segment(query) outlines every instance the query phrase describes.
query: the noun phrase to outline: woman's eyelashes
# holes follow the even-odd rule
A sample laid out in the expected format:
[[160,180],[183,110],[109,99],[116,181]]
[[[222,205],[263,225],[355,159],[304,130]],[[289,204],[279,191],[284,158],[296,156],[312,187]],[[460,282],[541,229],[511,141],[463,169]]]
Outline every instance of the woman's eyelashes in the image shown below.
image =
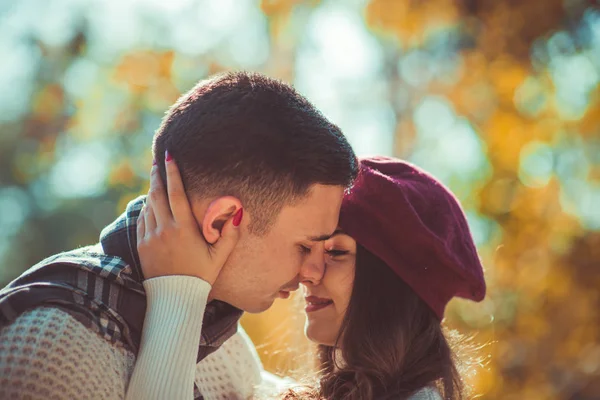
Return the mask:
[[[331,249],[329,250],[325,250],[325,254],[332,258],[340,257],[349,254],[350,252],[349,250],[335,249]],[[312,252],[312,248],[304,245],[299,245],[299,248],[302,255],[307,255],[311,253]]]
[[332,249],[330,250],[326,250],[326,254],[332,257],[340,257],[345,255],[349,253],[349,251],[348,250]]

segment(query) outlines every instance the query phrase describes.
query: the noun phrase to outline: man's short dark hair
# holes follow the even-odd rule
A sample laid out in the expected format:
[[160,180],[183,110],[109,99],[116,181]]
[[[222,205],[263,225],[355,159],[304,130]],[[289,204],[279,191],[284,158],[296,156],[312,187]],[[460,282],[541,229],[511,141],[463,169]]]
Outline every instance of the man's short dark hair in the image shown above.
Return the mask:
[[266,233],[282,207],[304,198],[313,184],[331,185],[348,187],[356,177],[358,166],[355,154],[340,129],[321,114],[311,103],[288,84],[256,73],[237,72],[221,74],[200,82],[173,105],[164,118],[154,138],[153,152],[164,180],[164,153],[167,149],[179,166],[188,195],[191,199],[229,195],[239,198],[254,218],[250,228],[257,234]]

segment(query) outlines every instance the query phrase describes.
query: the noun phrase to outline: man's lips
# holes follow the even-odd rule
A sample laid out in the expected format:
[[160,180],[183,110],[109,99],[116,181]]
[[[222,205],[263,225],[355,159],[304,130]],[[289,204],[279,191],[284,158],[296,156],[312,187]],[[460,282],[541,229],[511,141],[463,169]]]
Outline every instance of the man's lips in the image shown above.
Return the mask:
[[296,283],[294,286],[290,286],[284,287],[284,289],[279,290],[278,295],[278,297],[285,299],[289,298],[291,293],[289,292],[295,291],[299,289],[299,284]]
[[307,296],[309,297],[305,297],[306,305],[307,303],[305,310],[308,314],[308,312],[313,312],[324,308],[329,306],[333,304],[333,302],[331,299],[316,297],[318,296]]

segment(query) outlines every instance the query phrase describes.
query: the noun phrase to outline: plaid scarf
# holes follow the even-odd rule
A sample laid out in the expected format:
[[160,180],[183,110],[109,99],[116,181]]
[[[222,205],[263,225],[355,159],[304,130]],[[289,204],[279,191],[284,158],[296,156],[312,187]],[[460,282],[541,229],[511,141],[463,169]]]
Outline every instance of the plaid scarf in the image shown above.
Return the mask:
[[[45,305],[57,306],[65,310],[87,327],[114,344],[121,345],[138,354],[146,307],[146,295],[142,284],[143,278],[137,248],[136,228],[137,218],[145,200],[145,195],[131,201],[123,214],[101,232],[99,244],[51,256],[32,267],[0,291],[0,326],[9,324],[25,311],[32,308]],[[237,323],[243,312],[227,303],[215,300],[206,305],[197,360],[201,360],[216,350],[237,331]]]

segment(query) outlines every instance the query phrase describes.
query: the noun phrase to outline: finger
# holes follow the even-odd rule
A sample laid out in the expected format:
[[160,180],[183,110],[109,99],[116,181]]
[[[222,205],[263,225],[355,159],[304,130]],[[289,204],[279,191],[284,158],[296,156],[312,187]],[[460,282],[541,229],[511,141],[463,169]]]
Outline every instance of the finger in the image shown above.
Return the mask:
[[164,226],[168,224],[172,221],[172,217],[171,210],[165,187],[160,176],[158,167],[154,165],[151,171],[150,186],[147,204],[151,205],[152,207],[154,217],[158,226]]
[[168,198],[173,217],[178,222],[184,222],[189,221],[193,218],[193,214],[190,205],[189,201],[186,195],[185,190],[179,169],[169,152],[167,151],[165,155],[166,165],[167,186]]
[[150,203],[146,203],[145,208],[144,215],[145,233],[149,233],[149,234],[153,233],[156,229],[157,225],[157,223],[153,209],[153,207]]
[[[231,218],[228,219],[221,230],[221,235],[217,241],[213,246],[213,260],[219,265],[223,265],[239,241],[240,233],[239,225],[243,216],[243,210],[241,207],[235,215]],[[238,226],[234,225],[235,221]]]
[[139,245],[141,240],[144,238],[145,234],[145,222],[144,218],[145,204],[140,211],[140,213],[137,220],[136,233],[137,241],[137,245]]

